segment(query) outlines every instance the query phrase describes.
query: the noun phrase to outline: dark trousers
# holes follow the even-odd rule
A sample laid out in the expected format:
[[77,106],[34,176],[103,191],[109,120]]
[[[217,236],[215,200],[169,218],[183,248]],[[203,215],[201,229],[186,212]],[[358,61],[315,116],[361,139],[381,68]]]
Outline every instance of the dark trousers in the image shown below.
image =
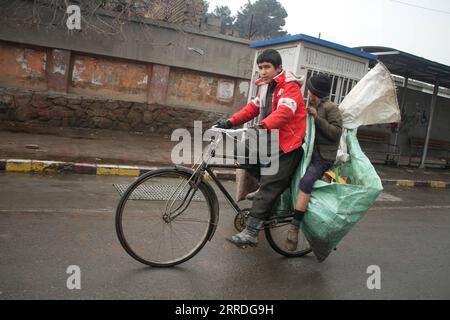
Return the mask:
[[303,192],[307,194],[311,194],[313,187],[314,183],[323,176],[323,174],[333,166],[333,163],[325,160],[315,150],[312,155],[311,161],[304,175],[299,184],[299,189]]
[[299,148],[286,154],[280,151],[279,160],[279,169],[277,173],[273,175],[260,175],[260,188],[253,200],[253,204],[249,214],[255,218],[266,220],[270,217],[273,207],[278,198],[290,185],[292,177],[300,163],[303,153],[303,149]]

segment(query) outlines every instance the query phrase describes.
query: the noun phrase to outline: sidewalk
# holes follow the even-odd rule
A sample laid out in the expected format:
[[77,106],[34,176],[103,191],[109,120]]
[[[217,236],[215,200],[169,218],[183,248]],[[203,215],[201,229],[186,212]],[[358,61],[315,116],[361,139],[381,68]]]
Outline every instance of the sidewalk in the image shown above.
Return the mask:
[[[101,130],[78,128],[58,128],[39,126],[28,127],[23,125],[2,122],[0,126],[0,170],[13,171],[58,172],[73,172],[77,173],[138,175],[155,167],[172,166],[171,157],[171,150],[178,142],[170,141],[170,136],[136,132],[129,132],[110,130]],[[376,169],[384,184],[395,184],[405,186],[450,187],[450,169],[421,169],[409,167],[399,167],[374,164]],[[217,171],[221,178],[234,179],[234,172],[228,170]]]

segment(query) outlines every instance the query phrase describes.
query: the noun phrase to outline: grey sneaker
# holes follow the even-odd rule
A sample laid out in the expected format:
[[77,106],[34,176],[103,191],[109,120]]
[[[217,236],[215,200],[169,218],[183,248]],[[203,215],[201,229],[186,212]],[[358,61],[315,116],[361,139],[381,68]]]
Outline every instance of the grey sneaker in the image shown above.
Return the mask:
[[259,231],[263,225],[263,221],[259,219],[249,216],[246,227],[243,231],[233,236],[229,239],[226,239],[237,246],[241,248],[246,248],[244,247],[249,246],[256,247],[258,244],[258,239]]
[[285,248],[289,251],[294,251],[297,249],[298,241],[299,227],[291,224],[289,227],[287,236],[285,244]]

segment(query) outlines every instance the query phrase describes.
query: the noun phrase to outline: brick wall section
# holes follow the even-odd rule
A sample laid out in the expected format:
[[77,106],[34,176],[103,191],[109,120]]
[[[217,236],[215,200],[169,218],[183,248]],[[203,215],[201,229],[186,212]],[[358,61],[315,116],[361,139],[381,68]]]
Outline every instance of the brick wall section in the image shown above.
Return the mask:
[[188,106],[191,108],[221,111],[225,110],[233,111],[233,103],[236,97],[235,92],[236,81],[231,78],[220,77],[220,76],[176,68],[172,68],[170,74],[170,84],[167,95],[167,103],[171,105],[183,107]]
[[245,104],[248,91],[248,80],[143,62],[92,55],[57,49],[33,47],[0,41],[0,121],[13,121],[45,124],[59,127],[64,126],[143,131],[169,133],[176,128],[191,128],[194,120],[203,120],[207,126],[220,118],[228,116]]
[[49,91],[61,92],[66,93],[69,87],[68,74],[70,72],[70,68],[71,52],[66,50],[52,49],[49,58],[49,65],[47,69],[47,82]]
[[155,104],[162,105],[166,104],[166,96],[169,84],[169,78],[170,68],[166,66],[157,65],[153,65],[152,70],[152,74],[149,88],[148,92],[148,96],[147,100],[149,104]]
[[46,49],[40,48],[25,47],[19,45],[13,46],[0,42],[0,85],[5,86],[24,86],[40,90],[47,90],[47,78],[46,71],[47,67],[48,53]]
[[165,12],[166,14],[165,19],[161,19],[161,16],[157,16],[154,18],[164,20],[168,22],[196,27],[199,27],[202,18],[203,4],[201,0],[169,0],[164,3],[166,7],[164,11],[159,7],[154,9],[161,14]]
[[196,0],[186,0],[187,9],[185,15],[184,20],[184,24],[190,25],[198,27],[200,25],[202,17],[203,5],[202,1]]
[[185,18],[186,7],[185,4],[185,0],[172,0],[169,2],[170,4],[171,15],[170,19],[172,23],[183,23]]
[[[136,0],[127,2],[131,4],[138,6],[136,13],[145,17],[156,20],[160,20],[172,23],[196,27],[199,27],[202,18],[203,6],[203,2],[200,0]],[[105,6],[106,9],[110,9],[115,6]]]
[[147,102],[147,91],[149,79],[147,64],[130,61],[75,54],[73,58],[72,77],[71,75],[69,92],[84,95],[88,95],[102,97],[111,97],[122,100],[129,100],[139,102]]
[[0,86],[7,87],[20,87],[45,91],[76,94],[86,96],[105,98],[162,105],[169,103],[167,97],[168,93],[172,98],[174,106],[201,108],[205,110],[224,112],[230,112],[238,98],[233,91],[239,83],[246,80],[191,70],[129,60],[75,53],[65,50],[46,48],[27,48],[20,45],[0,42]]

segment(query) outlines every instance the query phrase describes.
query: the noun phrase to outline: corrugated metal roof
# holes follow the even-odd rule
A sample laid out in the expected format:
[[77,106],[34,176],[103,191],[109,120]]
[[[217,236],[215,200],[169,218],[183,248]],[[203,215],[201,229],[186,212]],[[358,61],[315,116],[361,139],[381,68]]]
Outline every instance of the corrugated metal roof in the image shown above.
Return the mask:
[[352,48],[328,41],[310,36],[303,34],[296,35],[283,37],[265,41],[261,41],[255,42],[250,45],[251,48],[257,48],[271,46],[279,44],[304,41],[332,49],[350,54],[356,56],[372,61],[376,61],[377,57],[369,53]]
[[383,47],[371,46],[357,47],[356,49],[363,50],[378,56],[378,59],[384,63],[391,73],[401,76],[435,85],[439,79],[439,85],[442,87],[450,88],[450,66],[439,63],[401,51],[396,49]]

